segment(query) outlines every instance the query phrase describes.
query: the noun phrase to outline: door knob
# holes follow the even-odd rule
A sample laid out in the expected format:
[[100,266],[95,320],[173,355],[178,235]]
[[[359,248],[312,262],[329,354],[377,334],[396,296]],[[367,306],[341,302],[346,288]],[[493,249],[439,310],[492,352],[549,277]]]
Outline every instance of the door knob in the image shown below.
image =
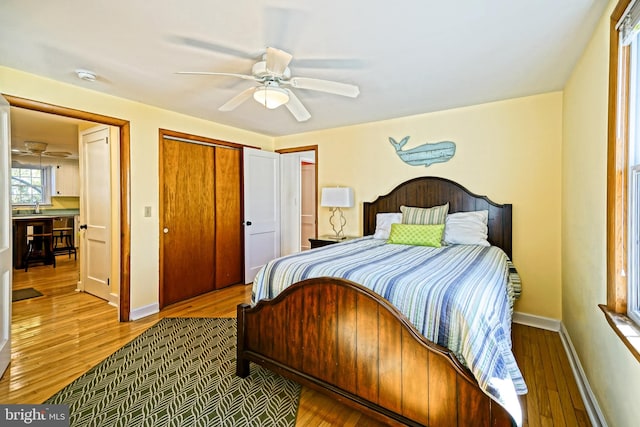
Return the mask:
[[165,227],[163,230],[163,233],[166,234],[169,232],[169,229]]

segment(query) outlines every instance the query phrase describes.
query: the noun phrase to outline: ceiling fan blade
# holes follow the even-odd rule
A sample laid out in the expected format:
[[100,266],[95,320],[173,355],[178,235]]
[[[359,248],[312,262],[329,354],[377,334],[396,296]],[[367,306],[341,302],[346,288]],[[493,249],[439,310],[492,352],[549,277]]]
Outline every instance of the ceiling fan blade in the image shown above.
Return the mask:
[[358,59],[332,58],[302,58],[296,57],[295,65],[296,69],[301,68],[330,69],[363,69],[366,65],[365,61]]
[[228,101],[220,107],[219,106],[219,111],[232,111],[244,102],[251,97],[256,88],[257,87],[251,87],[246,89]]
[[259,59],[263,52],[249,52],[233,48],[233,47],[221,45],[216,43],[210,42],[189,37],[177,36],[170,36],[169,40],[175,43],[210,51],[247,59]]
[[183,71],[179,72],[176,72],[176,74],[200,75],[202,75],[226,76],[241,78],[247,80],[256,80],[254,76],[242,74],[232,73],[210,72],[192,71]]
[[304,106],[297,96],[289,89],[285,89],[289,96],[289,101],[285,105],[295,118],[300,122],[308,120],[311,116],[308,110]]
[[278,76],[282,76],[285,70],[288,66],[292,58],[292,55],[282,50],[270,47],[267,47],[266,58],[266,67],[268,71]]
[[338,95],[351,97],[354,98],[358,96],[360,92],[358,86],[350,84],[312,78],[298,77],[294,77],[287,82],[294,88],[313,90],[330,93]]

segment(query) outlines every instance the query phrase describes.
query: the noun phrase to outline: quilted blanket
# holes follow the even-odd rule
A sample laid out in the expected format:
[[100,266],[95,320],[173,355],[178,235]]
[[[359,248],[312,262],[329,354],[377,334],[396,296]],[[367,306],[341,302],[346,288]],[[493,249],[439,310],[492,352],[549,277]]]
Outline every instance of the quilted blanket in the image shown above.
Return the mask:
[[327,276],[344,278],[363,285],[385,298],[401,311],[427,339],[451,350],[462,364],[468,367],[476,378],[482,390],[512,413],[519,425],[521,417],[517,394],[526,394],[527,388],[511,349],[511,321],[514,300],[520,295],[520,281],[517,272],[504,252],[500,248],[468,245],[454,245],[438,248],[392,244],[388,244],[383,240],[366,237],[287,256],[270,261],[258,272],[253,284],[252,302],[273,298],[291,284],[309,278]]

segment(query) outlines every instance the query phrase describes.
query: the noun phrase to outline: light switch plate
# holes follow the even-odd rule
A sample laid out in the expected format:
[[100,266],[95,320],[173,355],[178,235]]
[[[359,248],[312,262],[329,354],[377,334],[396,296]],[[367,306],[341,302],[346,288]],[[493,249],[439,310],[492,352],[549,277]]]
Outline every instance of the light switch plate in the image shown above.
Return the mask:
[[151,206],[145,206],[144,209],[144,217],[151,217]]

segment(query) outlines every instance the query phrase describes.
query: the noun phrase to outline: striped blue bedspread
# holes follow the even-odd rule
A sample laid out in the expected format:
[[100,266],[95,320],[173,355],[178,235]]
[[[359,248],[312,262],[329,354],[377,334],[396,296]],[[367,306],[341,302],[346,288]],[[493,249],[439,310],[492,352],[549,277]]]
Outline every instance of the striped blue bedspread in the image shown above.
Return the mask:
[[511,322],[514,300],[520,295],[520,280],[506,254],[500,248],[465,245],[453,245],[440,248],[389,244],[382,240],[366,237],[287,256],[270,261],[258,273],[253,282],[252,302],[273,298],[291,284],[309,278],[325,276],[344,278],[363,285],[382,296],[398,308],[427,339],[451,350],[460,361],[471,370],[483,391],[507,408],[520,425],[521,417],[517,394],[526,394],[527,388],[511,349]]

